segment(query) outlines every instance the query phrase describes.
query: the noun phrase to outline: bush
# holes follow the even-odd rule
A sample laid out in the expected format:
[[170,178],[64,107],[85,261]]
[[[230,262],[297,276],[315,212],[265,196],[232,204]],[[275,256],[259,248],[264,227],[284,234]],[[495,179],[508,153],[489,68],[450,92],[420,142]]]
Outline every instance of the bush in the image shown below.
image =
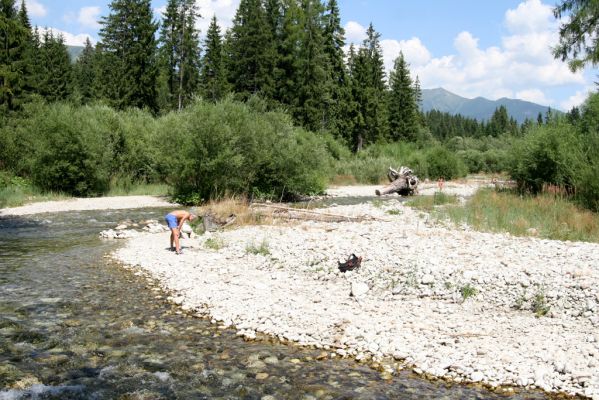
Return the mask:
[[517,181],[520,189],[536,193],[541,191],[545,183],[556,185],[564,188],[569,191],[573,190],[578,171],[583,170],[584,162],[580,139],[573,126],[562,122],[532,128],[529,134],[523,138],[516,141],[511,149],[508,170],[512,178]]
[[426,152],[426,159],[428,170],[428,177],[431,179],[436,179],[443,177],[446,179],[453,179],[466,176],[467,168],[463,161],[456,155],[444,147],[440,146],[436,146]]
[[486,166],[483,153],[477,150],[471,149],[467,150],[462,150],[457,152],[457,154],[464,162],[468,169],[468,172],[473,173],[481,172],[482,171],[486,171]]
[[226,194],[254,194],[275,198],[288,198],[298,194],[320,193],[324,190],[330,161],[325,144],[321,137],[293,126],[288,116],[277,112],[261,113],[246,105],[226,100],[216,104],[199,101],[180,113],[172,113],[158,120],[160,143],[173,143],[171,151],[166,151],[163,160],[164,167],[168,172],[168,179],[174,186],[176,193],[181,199],[191,192],[205,200],[220,197]]

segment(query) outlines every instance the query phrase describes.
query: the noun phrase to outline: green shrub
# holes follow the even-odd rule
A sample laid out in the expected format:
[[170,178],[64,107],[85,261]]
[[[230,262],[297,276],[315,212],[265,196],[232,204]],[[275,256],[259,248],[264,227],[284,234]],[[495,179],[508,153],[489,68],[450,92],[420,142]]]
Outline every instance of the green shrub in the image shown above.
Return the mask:
[[464,162],[468,169],[468,173],[475,173],[487,170],[486,169],[486,166],[483,153],[478,150],[471,149],[467,150],[461,150],[456,153]]
[[574,189],[577,173],[583,169],[584,163],[584,157],[582,152],[580,139],[572,125],[561,122],[532,128],[529,134],[514,143],[510,153],[510,161],[508,170],[512,178],[517,181],[520,189],[538,193],[542,190],[544,184],[547,183],[559,186],[569,190]]
[[267,194],[277,199],[291,197],[296,194],[320,193],[324,190],[330,162],[330,158],[322,139],[318,136],[293,126],[288,116],[276,112],[260,113],[243,104],[227,100],[216,104],[199,101],[180,113],[172,113],[158,120],[161,142],[170,144],[172,151],[164,151],[163,165],[178,196],[195,193],[205,200],[221,197],[226,194],[247,194],[256,193]]
[[431,179],[436,179],[443,177],[448,180],[466,176],[467,168],[463,161],[454,153],[441,146],[436,146],[426,152],[426,157],[428,172],[428,177]]

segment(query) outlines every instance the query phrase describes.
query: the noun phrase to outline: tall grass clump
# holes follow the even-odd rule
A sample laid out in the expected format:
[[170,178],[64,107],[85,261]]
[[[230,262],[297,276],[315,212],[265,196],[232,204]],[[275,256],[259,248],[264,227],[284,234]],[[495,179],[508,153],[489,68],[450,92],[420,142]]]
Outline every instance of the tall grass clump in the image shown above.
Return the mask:
[[520,195],[510,192],[497,192],[490,189],[481,189],[463,206],[436,209],[434,215],[442,220],[448,218],[457,224],[467,224],[477,230],[492,232],[508,232],[517,236],[537,235],[543,238],[561,240],[599,242],[599,216],[593,212],[579,208],[571,202],[561,197],[546,194],[537,196],[529,195]]
[[179,113],[172,113],[158,120],[161,141],[164,145],[164,163],[168,179],[179,198],[190,198],[206,200],[234,194],[277,198],[288,198],[298,194],[320,193],[324,190],[330,164],[330,159],[323,141],[320,137],[293,126],[288,115],[276,112],[258,112],[244,104],[234,102],[228,99],[216,104],[200,101]]

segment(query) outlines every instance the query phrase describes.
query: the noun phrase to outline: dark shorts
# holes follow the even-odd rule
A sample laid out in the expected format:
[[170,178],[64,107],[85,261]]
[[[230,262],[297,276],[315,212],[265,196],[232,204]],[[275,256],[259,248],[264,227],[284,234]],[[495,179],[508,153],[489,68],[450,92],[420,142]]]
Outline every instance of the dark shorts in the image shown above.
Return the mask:
[[167,214],[165,217],[166,223],[167,221],[168,228],[172,229],[174,228],[178,228],[178,225],[177,218],[175,215],[171,214]]

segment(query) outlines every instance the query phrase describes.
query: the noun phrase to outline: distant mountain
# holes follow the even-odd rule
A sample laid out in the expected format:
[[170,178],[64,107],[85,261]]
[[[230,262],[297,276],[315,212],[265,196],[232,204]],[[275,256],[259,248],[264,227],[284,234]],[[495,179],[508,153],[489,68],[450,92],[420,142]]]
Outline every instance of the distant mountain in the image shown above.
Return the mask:
[[73,62],[74,63],[82,52],[84,48],[83,46],[68,46],[67,44],[67,49],[72,63]]
[[[459,114],[482,121],[490,119],[496,109],[503,105],[506,107],[508,114],[520,123],[524,122],[526,118],[535,120],[540,112],[544,117],[549,107],[526,101],[514,99],[502,98],[494,101],[481,97],[470,99],[465,98],[450,92],[442,88],[434,89],[422,89],[422,109],[424,112],[432,110],[436,110],[449,113],[454,115]],[[552,109],[552,112],[561,112]]]

